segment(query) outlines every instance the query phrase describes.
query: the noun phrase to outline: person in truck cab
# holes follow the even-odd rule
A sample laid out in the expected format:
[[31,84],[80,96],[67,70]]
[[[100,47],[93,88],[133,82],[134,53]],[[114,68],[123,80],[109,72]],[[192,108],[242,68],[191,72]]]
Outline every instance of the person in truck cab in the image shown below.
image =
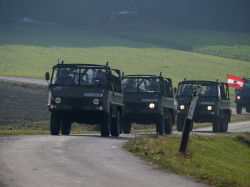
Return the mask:
[[56,79],[55,84],[63,84],[70,85],[75,84],[74,79],[70,76],[69,75],[69,70],[65,68],[62,68],[60,72],[61,76]]
[[152,79],[151,81],[151,85],[150,85],[146,88],[150,91],[159,91],[160,90],[159,85],[156,80],[157,79]]
[[123,89],[125,92],[136,92],[137,90],[135,86],[134,87],[134,83],[135,83],[133,79],[128,79],[126,84]]
[[99,69],[96,73],[96,77],[92,79],[92,84],[95,84],[106,85],[106,78],[105,78],[103,73],[102,70]]

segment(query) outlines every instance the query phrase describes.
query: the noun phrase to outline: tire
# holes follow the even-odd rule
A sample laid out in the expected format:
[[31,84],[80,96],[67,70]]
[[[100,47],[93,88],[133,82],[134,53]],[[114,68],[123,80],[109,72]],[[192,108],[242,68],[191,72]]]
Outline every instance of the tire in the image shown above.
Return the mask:
[[237,114],[241,114],[242,110],[242,106],[238,104],[237,103],[236,112]]
[[126,134],[130,134],[131,130],[131,122],[129,121],[124,121],[123,124],[123,133]]
[[220,132],[220,121],[221,123],[220,118],[219,116],[215,116],[214,120],[213,121],[213,132]]
[[246,112],[250,113],[250,106],[247,106],[246,108]]
[[228,114],[226,113],[225,112],[222,120],[221,118],[221,122],[220,126],[221,128],[220,127],[220,132],[227,132],[228,128]]
[[112,119],[111,128],[111,135],[114,136],[118,137],[121,132],[122,128],[121,130],[121,118],[119,110],[117,108],[116,113],[116,118],[114,119]]
[[156,127],[156,131],[159,135],[163,135],[165,132],[165,116],[163,115],[159,115],[158,119],[157,117]]
[[105,137],[109,137],[110,133],[111,125],[111,112],[107,113],[105,113],[102,118],[101,127],[101,136]]
[[183,130],[185,119],[184,117],[179,117],[177,114],[177,130],[178,132],[182,132]]
[[172,134],[172,126],[173,122],[172,113],[169,113],[169,120],[167,121],[165,121],[165,134]]
[[61,134],[64,135],[69,135],[71,130],[71,122],[67,120],[62,120],[61,125]]
[[58,116],[55,115],[51,113],[50,124],[50,131],[51,135],[59,135],[60,131],[60,121],[58,117]]

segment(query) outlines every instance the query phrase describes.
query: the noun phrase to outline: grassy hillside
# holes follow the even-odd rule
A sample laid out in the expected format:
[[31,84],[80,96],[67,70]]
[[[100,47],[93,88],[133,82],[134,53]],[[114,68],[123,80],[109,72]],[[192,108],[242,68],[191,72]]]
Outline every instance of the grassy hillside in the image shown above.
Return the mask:
[[151,30],[122,30],[113,32],[112,35],[135,40],[140,41],[155,43],[181,50],[196,52],[206,54],[240,60],[250,61],[250,33],[230,32],[208,31],[198,30],[176,29],[153,29]]
[[[214,80],[218,77],[220,81],[227,81],[227,74],[230,74],[241,77],[250,73],[250,63],[246,61],[225,58],[203,54],[173,49],[162,45],[157,45],[146,42],[139,42],[112,36],[106,33],[114,34],[109,31],[102,32],[97,30],[89,30],[57,28],[49,29],[42,28],[8,27],[0,27],[0,76],[11,76],[35,78],[43,79],[46,71],[51,72],[51,67],[56,64],[58,59],[64,59],[66,63],[88,63],[103,64],[108,60],[112,68],[119,68],[127,74],[157,74],[161,71],[164,76],[172,78],[175,85],[185,77],[188,79],[195,79]],[[245,47],[248,35],[246,34],[241,37],[247,36],[245,41],[237,45]],[[198,35],[199,31],[195,31],[191,37],[198,36],[197,40],[202,37]],[[180,39],[179,42],[183,42],[183,44],[177,44],[185,46],[189,42]],[[215,41],[219,41],[223,43],[226,40],[222,40],[218,37]],[[180,34],[177,36],[181,38],[185,37]],[[205,35],[201,30],[201,35]],[[231,34],[233,39],[233,32]],[[156,40],[155,43],[160,42]]]

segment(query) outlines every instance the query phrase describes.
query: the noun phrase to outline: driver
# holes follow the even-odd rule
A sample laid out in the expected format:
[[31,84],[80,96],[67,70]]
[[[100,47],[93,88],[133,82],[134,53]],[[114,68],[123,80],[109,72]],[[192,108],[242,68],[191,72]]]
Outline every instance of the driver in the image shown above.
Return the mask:
[[106,85],[106,78],[104,76],[103,71],[99,69],[96,73],[96,77],[92,79],[92,84],[95,84]]
[[212,85],[210,86],[209,87],[207,91],[206,91],[204,95],[213,96],[217,96],[216,90],[216,86]]
[[62,68],[60,72],[61,74],[61,76],[56,79],[55,84],[66,84],[68,85],[75,84],[74,79],[70,76],[69,75],[69,70],[65,68]]
[[127,92],[136,92],[137,90],[135,86],[134,87],[134,83],[135,83],[133,79],[129,79],[128,78],[127,83],[124,87],[123,90]]
[[184,89],[184,92],[183,90],[182,95],[188,95],[188,96],[192,94],[193,88],[191,85],[187,85]]

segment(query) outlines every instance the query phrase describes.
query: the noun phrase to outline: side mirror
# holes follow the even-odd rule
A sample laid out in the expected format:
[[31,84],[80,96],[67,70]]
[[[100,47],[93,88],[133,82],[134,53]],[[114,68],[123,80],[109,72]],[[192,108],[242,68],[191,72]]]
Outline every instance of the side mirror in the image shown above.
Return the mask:
[[46,72],[45,75],[45,80],[47,80],[47,82],[50,78],[49,72]]
[[177,91],[176,87],[174,87],[174,93],[178,92]]

